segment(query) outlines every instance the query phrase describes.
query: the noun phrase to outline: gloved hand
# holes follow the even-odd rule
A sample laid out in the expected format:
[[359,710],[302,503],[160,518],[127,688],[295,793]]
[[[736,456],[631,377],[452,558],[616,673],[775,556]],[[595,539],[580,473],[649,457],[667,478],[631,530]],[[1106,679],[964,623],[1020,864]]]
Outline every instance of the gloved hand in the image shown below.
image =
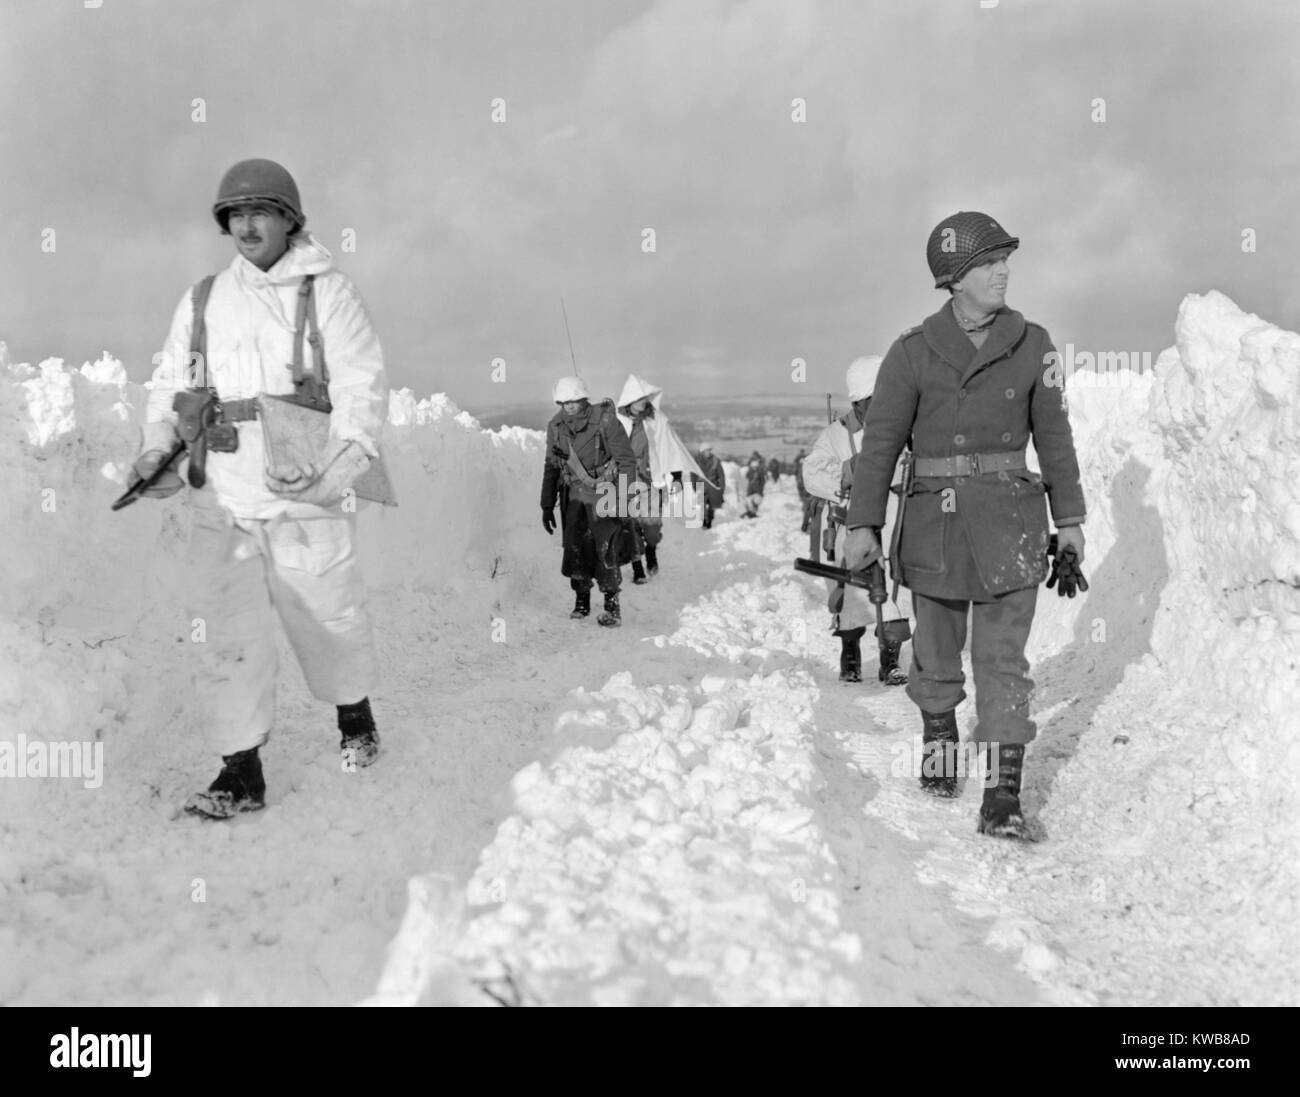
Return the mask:
[[1085,554],[1084,550],[1085,542],[1083,527],[1079,525],[1073,525],[1060,528],[1055,536],[1060,550],[1068,547],[1074,549],[1077,561],[1080,565],[1084,562]]
[[[155,498],[166,498],[176,493],[183,485],[182,479],[175,471],[175,465],[180,461],[179,457],[175,463],[162,474],[154,485],[141,492],[142,495]],[[166,458],[168,454],[162,450],[152,449],[140,455],[133,465],[134,479],[128,483],[128,489],[135,483],[148,479]]]
[[[1060,533],[1051,540],[1054,547],[1051,570],[1046,585],[1049,589],[1058,585],[1058,596],[1074,598],[1077,591],[1088,591],[1089,585],[1082,572],[1080,555],[1075,547],[1074,538],[1060,538]],[[1066,527],[1072,530],[1078,527]]]
[[542,520],[543,526],[548,535],[553,535],[556,527],[556,521],[554,512],[554,508],[548,508],[542,507]]
[[851,457],[842,461],[841,468],[841,491],[846,492],[850,489],[853,481],[854,469],[856,458]]
[[873,563],[879,562],[883,557],[878,531],[868,527],[849,529],[845,541],[844,550],[845,566],[852,571],[861,571]]
[[318,461],[305,467],[282,467],[265,470],[265,483],[270,490],[286,500],[331,508],[342,501],[346,492],[368,468],[371,458],[355,441],[331,439]]

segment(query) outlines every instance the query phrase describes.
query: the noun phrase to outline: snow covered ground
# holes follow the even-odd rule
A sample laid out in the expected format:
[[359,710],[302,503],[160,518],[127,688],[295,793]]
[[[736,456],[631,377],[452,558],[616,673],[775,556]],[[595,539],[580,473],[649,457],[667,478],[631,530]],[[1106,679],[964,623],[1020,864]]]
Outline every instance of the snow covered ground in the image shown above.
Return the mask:
[[1088,596],[1069,601],[1043,590],[1032,642],[1039,737],[1027,755],[1026,804],[1044,839],[1028,848],[976,836],[977,778],[957,801],[935,802],[914,787],[921,723],[902,691],[841,683],[821,585],[788,566],[807,547],[790,481],[770,490],[758,521],[736,521],[734,503],[712,532],[669,525],[657,579],[624,592],[625,627],[616,634],[566,619],[570,595],[537,514],[539,437],[523,431],[484,432],[445,401],[394,396],[389,458],[403,506],[360,516],[386,678],[374,701],[387,753],[370,771],[340,773],[331,713],[311,700],[286,649],[278,731],[266,751],[269,809],[226,826],[177,817],[176,806],[215,772],[187,686],[193,645],[183,612],[185,509],[179,499],[107,511],[135,444],[141,393],[110,358],[82,369],[9,367],[0,380],[0,467],[8,516],[0,536],[10,580],[0,592],[0,740],[102,742],[104,780],[0,778],[0,1003],[960,1003],[1292,1003],[1298,1002],[1297,670],[1300,652],[1300,341],[1213,294],[1187,298],[1155,377],[1069,390],[1089,505]]

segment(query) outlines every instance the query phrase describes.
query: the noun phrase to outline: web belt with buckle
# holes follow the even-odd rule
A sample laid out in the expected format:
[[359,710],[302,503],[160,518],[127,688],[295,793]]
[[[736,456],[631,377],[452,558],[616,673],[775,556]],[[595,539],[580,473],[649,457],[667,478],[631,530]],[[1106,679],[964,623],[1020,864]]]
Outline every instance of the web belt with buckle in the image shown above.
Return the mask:
[[1024,451],[986,454],[964,454],[943,458],[931,458],[915,457],[914,462],[914,476],[919,477],[965,477],[1010,470],[1027,468]]

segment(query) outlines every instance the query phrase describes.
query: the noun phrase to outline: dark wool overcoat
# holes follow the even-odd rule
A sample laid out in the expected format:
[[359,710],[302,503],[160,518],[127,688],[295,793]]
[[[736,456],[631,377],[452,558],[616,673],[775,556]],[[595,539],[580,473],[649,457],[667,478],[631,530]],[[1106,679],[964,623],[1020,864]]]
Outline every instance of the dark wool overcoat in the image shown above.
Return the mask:
[[567,459],[571,448],[588,475],[598,479],[610,461],[615,484],[621,475],[629,485],[636,478],[636,459],[627,436],[610,399],[590,405],[576,416],[567,417],[560,410],[547,426],[546,454],[540,502],[543,509],[549,511],[560,502],[563,540],[562,574],[572,578],[593,578],[605,589],[617,589],[617,573],[614,563],[626,563],[625,552],[611,561],[609,547],[624,522],[617,516],[598,516],[594,494],[580,484],[572,483]]
[[983,346],[977,349],[957,323],[949,303],[895,341],[883,361],[865,422],[862,446],[856,461],[847,525],[851,528],[884,526],[890,482],[905,443],[919,459],[1023,451],[1032,437],[1042,473],[1018,470],[959,477],[917,477],[907,500],[898,555],[902,582],[913,591],[933,597],[979,601],[1042,583],[1048,573],[1048,502],[1057,525],[1082,522],[1085,506],[1063,387],[1053,345],[1045,329],[1007,307],[998,311]]

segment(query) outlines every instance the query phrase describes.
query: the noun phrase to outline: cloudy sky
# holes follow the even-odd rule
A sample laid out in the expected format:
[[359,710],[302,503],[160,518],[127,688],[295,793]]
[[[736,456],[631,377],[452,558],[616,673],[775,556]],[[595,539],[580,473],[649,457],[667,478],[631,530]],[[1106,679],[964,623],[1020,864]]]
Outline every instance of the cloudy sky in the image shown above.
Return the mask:
[[[13,360],[90,359],[109,349],[142,381],[184,288],[232,257],[209,214],[218,179],[233,160],[260,155],[282,161],[298,178],[310,227],[360,286],[379,328],[394,385],[447,393],[470,410],[549,399],[551,381],[570,367],[559,300],[566,302],[581,371],[595,390],[613,393],[630,370],[663,385],[671,396],[840,390],[847,361],[874,352],[942,304],[925,267],[925,239],[936,221],[959,208],[986,210],[1019,237],[1008,302],[1082,350],[1156,352],[1170,343],[1178,303],[1186,293],[1219,288],[1247,309],[1294,330],[1300,321],[1300,88],[1300,5],[1290,0],[962,0],[101,0],[0,0],[0,334]],[[791,382],[793,358],[807,361],[807,382]],[[506,359],[505,383],[492,382],[494,358]],[[505,123],[492,121],[493,100],[505,100]],[[806,102],[806,122],[792,120],[794,99]]]

